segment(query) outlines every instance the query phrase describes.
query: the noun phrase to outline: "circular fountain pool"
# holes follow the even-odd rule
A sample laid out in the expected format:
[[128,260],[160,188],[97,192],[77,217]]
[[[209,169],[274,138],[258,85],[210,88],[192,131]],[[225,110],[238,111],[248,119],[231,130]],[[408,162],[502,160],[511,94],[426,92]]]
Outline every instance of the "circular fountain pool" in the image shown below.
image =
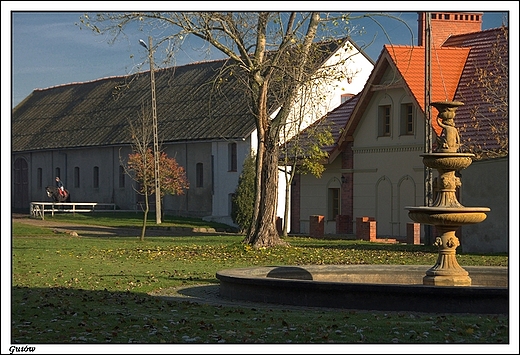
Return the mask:
[[465,267],[472,279],[472,286],[437,286],[423,285],[424,272],[430,267],[423,265],[309,265],[305,266],[276,266],[228,269],[217,272],[216,276],[220,282],[220,296],[224,298],[259,302],[302,306],[389,311],[409,311],[443,313],[463,313],[500,314],[509,313],[508,271],[506,267]]

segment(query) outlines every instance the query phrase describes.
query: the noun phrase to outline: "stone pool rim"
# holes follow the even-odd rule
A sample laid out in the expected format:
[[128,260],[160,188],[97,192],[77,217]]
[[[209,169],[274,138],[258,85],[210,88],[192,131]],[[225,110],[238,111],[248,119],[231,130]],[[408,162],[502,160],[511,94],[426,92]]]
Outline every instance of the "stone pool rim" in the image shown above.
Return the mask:
[[[472,279],[472,286],[437,286],[423,285],[420,281],[430,267],[426,265],[283,265],[281,266],[265,266],[245,268],[226,269],[217,272],[216,276],[220,283],[219,290],[220,297],[230,300],[234,299],[247,301],[298,306],[387,311],[411,311],[435,313],[457,313],[508,314],[509,308],[508,267],[498,267],[464,266]],[[347,278],[363,278],[364,274],[372,282],[330,281],[330,279]],[[379,276],[381,281],[372,281]]]

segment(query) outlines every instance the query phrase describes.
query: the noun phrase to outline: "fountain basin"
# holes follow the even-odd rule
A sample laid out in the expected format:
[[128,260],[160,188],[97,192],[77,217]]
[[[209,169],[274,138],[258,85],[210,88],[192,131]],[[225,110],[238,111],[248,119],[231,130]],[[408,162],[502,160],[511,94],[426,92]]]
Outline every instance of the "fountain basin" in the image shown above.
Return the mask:
[[428,167],[433,169],[452,170],[461,170],[466,168],[472,164],[472,159],[475,155],[472,153],[443,153],[438,153],[422,154],[423,160],[423,164]]
[[224,298],[269,303],[303,306],[388,311],[409,311],[443,313],[462,313],[501,314],[509,312],[508,272],[506,267],[465,267],[472,274],[472,286],[439,286],[423,285],[424,272],[430,266],[418,265],[306,265],[304,266],[276,266],[230,269],[219,271],[216,275],[220,282],[220,296]]
[[423,206],[413,207],[407,206],[408,214],[411,219],[416,222],[430,225],[443,226],[459,226],[479,223],[485,220],[487,216],[486,212],[490,212],[490,208],[484,207],[433,207]]

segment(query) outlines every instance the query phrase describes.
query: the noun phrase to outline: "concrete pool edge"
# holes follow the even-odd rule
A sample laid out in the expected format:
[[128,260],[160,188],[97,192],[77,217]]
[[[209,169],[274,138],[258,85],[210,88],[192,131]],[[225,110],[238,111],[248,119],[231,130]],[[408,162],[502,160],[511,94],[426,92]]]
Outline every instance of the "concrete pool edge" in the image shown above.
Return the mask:
[[[306,265],[302,266],[275,266],[229,269],[219,271],[216,275],[220,282],[219,293],[222,298],[258,302],[299,306],[390,311],[409,311],[443,313],[480,313],[500,314],[509,313],[509,304],[508,271],[507,267],[465,267],[473,281],[472,286],[429,286],[418,283],[418,278],[422,278],[429,267],[422,265]],[[353,278],[357,280],[363,279],[364,275],[373,282],[330,281],[330,279]],[[377,276],[381,276],[380,281],[376,282]],[[389,278],[393,278],[393,282],[389,283]]]

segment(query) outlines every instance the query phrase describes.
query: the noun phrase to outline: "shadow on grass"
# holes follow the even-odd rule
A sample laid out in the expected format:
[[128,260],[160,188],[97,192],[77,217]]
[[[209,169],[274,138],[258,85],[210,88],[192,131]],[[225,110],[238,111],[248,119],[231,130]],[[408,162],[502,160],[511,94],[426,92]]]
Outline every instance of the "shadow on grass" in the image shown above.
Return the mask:
[[189,308],[195,306],[188,298],[178,297],[176,299],[165,300],[156,296],[128,291],[124,292],[115,292],[104,290],[96,291],[58,287],[54,288],[31,288],[14,286],[11,293],[11,344],[37,344],[100,343],[127,343],[131,342],[148,343],[158,342],[158,338],[149,334],[150,323],[154,318],[158,323],[168,324],[168,318],[172,316],[172,310],[185,311]]

